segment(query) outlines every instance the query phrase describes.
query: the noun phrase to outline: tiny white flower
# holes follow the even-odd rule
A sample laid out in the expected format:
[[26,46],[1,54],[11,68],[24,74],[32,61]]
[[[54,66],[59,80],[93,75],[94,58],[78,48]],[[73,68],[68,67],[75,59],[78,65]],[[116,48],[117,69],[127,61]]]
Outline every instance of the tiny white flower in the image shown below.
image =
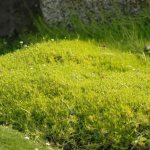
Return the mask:
[[47,144],[45,145],[50,146],[50,143],[48,142],[45,143]]
[[51,39],[52,42],[54,42],[54,39]]
[[25,136],[25,139],[27,140],[31,139],[27,136]]
[[35,148],[35,150],[40,150],[37,148]]
[[29,45],[24,45],[25,48],[29,47],[27,46]]
[[21,41],[18,43],[22,44],[25,42]]

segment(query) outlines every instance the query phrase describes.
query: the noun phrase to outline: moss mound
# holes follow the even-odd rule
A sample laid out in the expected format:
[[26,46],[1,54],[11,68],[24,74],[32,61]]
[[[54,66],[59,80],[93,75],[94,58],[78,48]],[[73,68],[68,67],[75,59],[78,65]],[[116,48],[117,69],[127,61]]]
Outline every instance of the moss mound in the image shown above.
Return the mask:
[[149,123],[150,121],[150,77],[149,58],[143,55],[127,53],[112,50],[92,42],[85,42],[77,40],[69,41],[64,40],[60,41],[50,41],[36,44],[15,52],[0,57],[0,123],[10,125],[14,128],[28,133],[33,137],[39,136],[47,139],[51,142],[65,149],[127,149],[139,147],[148,149],[149,145],[150,127]]

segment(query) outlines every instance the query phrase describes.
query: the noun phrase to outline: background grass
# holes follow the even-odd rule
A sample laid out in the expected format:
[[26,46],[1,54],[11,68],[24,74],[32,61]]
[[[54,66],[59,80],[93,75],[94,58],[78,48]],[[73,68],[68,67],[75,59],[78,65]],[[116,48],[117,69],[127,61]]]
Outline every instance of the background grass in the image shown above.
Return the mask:
[[43,150],[53,150],[41,144],[34,142],[29,139],[28,138],[27,136],[20,133],[16,131],[9,128],[0,126],[0,149],[3,150],[34,150],[38,149]]
[[[108,46],[118,50],[136,53],[142,53],[145,45],[149,45],[150,43],[150,18],[150,14],[145,9],[145,12],[143,12],[136,16],[123,16],[123,15],[112,18],[111,17],[111,21],[108,21],[107,18],[100,23],[92,22],[91,23],[86,25],[77,18],[72,18],[71,21],[71,26],[69,29],[65,24],[61,23],[58,25],[59,24],[54,24],[50,26],[49,27],[41,17],[37,17],[34,22],[35,26],[35,31],[33,31],[29,33],[19,34],[17,39],[15,38],[6,38],[0,39],[0,54],[3,54],[14,51],[17,49],[22,47],[22,45],[30,45],[31,43],[35,43],[43,41],[46,41],[50,39],[60,40],[61,39],[66,39],[70,40],[77,39],[88,41],[86,40],[93,40],[97,42],[103,43],[103,45],[108,45]],[[20,40],[24,42],[24,44],[20,44]]]

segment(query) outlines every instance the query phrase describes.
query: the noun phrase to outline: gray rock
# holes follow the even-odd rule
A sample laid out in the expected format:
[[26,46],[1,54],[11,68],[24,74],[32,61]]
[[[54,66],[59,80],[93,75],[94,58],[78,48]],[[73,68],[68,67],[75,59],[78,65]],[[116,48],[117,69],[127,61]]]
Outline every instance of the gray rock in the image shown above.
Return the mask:
[[147,5],[148,0],[114,0],[116,1],[108,0],[40,0],[41,2],[41,7],[43,14],[44,17],[48,24],[50,24],[50,25],[54,23],[58,24],[62,22],[67,24],[71,24],[73,18],[77,18],[83,22],[86,23],[95,22],[99,22],[104,21],[108,19],[111,20],[112,18],[119,17],[123,14],[127,14],[136,15]]
[[11,36],[15,33],[19,33],[23,31],[27,30],[27,28],[32,26],[33,22],[34,15],[38,15],[37,14],[41,9],[45,19],[49,25],[52,25],[53,23],[58,24],[62,23],[64,24],[71,29],[72,29],[72,24],[77,20],[74,18],[77,18],[84,23],[88,24],[92,22],[101,22],[107,20],[111,21],[113,17],[114,18],[119,19],[117,18],[123,15],[121,14],[129,14],[134,15],[138,14],[141,10],[150,4],[149,0],[113,0],[115,1],[109,0],[0,0],[0,36]]
[[26,30],[29,26],[31,26],[33,22],[33,18],[32,17],[40,10],[38,7],[39,3],[38,0],[5,0],[1,0],[0,3],[0,36],[11,36],[15,33],[19,33]]

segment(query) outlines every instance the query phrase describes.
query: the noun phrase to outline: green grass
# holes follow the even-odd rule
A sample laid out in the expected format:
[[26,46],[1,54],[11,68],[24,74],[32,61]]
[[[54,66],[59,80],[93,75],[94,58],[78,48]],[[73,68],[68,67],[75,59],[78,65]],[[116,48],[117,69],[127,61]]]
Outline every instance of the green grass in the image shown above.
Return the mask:
[[50,143],[54,143],[57,147],[61,147],[66,150],[69,149],[87,149],[91,150],[100,149],[129,149],[133,148],[148,149],[150,146],[150,91],[150,58],[142,54],[133,54],[129,52],[123,52],[108,46],[103,47],[103,44],[97,42],[76,40],[63,40],[53,41],[49,41],[31,45],[27,48],[23,48],[12,53],[0,56],[0,124],[10,125],[14,128],[22,132],[28,133],[33,138],[39,138],[47,139]]
[[0,126],[0,150],[37,150],[35,149],[40,150],[50,150],[50,148],[48,148],[45,146],[41,144],[37,143],[34,142],[29,139],[27,139],[28,137],[23,134],[20,133],[7,127],[4,127]]
[[35,19],[35,30],[37,31],[32,31],[32,33],[28,32],[30,33],[19,34],[17,40],[16,38],[12,38],[0,39],[0,54],[4,54],[15,51],[17,49],[21,48],[22,46],[21,42],[19,41],[23,41],[25,46],[26,45],[30,45],[32,43],[42,42],[43,40],[46,41],[50,39],[61,40],[65,39],[72,40],[76,39],[85,40],[93,40],[104,44],[114,49],[118,49],[123,51],[130,52],[142,53],[143,49],[144,46],[150,44],[150,18],[149,9],[147,13],[145,8],[145,12],[143,12],[136,16],[126,16],[119,14],[116,11],[117,16],[113,17],[111,17],[111,21],[108,21],[108,16],[102,20],[103,21],[99,23],[97,22],[92,22],[88,24],[84,24],[83,22],[78,19],[74,17],[71,20],[71,25],[73,25],[69,28],[66,27],[66,24],[61,23],[58,25],[59,24],[54,24],[49,27],[43,20],[40,16]]
[[84,40],[94,39],[95,40],[102,43],[106,43],[110,46],[114,48],[120,49],[124,51],[132,51],[136,50],[140,53],[144,46],[144,45],[149,44],[150,38],[150,17],[149,10],[147,13],[145,8],[145,12],[141,12],[139,15],[135,16],[126,16],[122,15],[117,12],[115,16],[111,17],[104,13],[105,18],[102,19],[100,23],[92,21],[91,23],[87,24],[83,23],[82,21],[75,17],[73,17],[70,21],[71,27],[68,29],[65,24],[61,23],[60,25],[52,25],[49,27],[44,23],[43,19],[40,18],[36,19],[35,24],[37,29],[40,34],[45,36],[46,35],[51,38],[56,39],[76,39],[76,38]]

